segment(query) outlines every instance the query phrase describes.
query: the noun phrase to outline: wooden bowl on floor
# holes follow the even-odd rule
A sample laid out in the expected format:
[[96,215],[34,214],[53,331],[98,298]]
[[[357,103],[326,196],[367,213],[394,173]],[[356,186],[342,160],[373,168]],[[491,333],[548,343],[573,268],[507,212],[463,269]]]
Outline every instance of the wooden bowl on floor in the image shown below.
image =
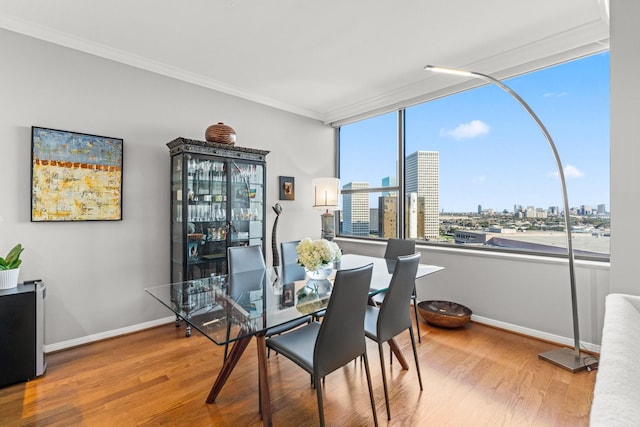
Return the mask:
[[418,310],[423,319],[430,324],[446,328],[459,328],[467,324],[471,318],[472,312],[470,309],[458,303],[446,301],[423,301],[418,304]]

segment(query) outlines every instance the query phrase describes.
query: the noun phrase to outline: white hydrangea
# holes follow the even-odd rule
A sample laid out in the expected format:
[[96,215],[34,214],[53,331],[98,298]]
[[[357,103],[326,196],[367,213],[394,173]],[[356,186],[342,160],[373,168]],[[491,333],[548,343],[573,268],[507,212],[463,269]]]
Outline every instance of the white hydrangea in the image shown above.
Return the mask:
[[337,244],[326,239],[312,240],[309,238],[305,238],[298,244],[296,249],[298,256],[298,263],[310,271],[316,271],[320,266],[341,260],[341,251]]

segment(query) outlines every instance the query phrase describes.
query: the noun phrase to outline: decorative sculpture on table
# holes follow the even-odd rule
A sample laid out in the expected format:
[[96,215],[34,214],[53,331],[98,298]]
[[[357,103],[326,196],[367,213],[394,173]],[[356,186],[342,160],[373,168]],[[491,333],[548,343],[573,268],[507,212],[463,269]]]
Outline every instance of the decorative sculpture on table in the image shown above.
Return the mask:
[[283,210],[282,206],[278,202],[272,208],[276,214],[276,218],[274,222],[272,233],[272,250],[273,266],[276,267],[280,265],[280,259],[277,242],[277,226],[279,217]]

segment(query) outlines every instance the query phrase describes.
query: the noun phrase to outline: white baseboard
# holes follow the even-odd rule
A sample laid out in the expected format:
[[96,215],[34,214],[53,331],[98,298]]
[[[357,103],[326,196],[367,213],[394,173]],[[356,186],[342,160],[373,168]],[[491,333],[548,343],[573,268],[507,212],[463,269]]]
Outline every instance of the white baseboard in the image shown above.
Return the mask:
[[[44,353],[62,350],[73,347],[118,336],[139,331],[153,327],[175,322],[175,316],[171,316],[165,318],[121,328],[57,343],[49,344],[44,345]],[[471,320],[475,322],[547,341],[573,347],[574,343],[573,339],[552,334],[499,321],[472,314]],[[595,344],[582,342],[581,345],[584,349],[598,353],[600,352],[600,346]]]
[[123,335],[170,323],[175,323],[176,317],[174,316],[164,318],[112,330],[77,338],[71,340],[50,344],[44,344],[44,352],[47,353],[62,350],[73,347]]
[[[520,334],[563,345],[566,345],[573,349],[575,344],[573,338],[564,337],[548,333],[503,322],[479,316],[472,315],[471,320],[475,322],[514,332]],[[600,346],[591,343],[581,342],[581,349],[599,353],[600,351]]]

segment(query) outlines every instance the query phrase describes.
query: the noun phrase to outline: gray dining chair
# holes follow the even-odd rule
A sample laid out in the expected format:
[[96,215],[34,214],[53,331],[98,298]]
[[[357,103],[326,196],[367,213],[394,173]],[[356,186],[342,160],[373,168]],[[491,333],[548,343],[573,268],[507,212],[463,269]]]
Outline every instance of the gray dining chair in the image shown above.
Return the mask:
[[[261,246],[257,245],[251,246],[233,246],[227,248],[227,255],[228,271],[229,275],[258,270],[262,270],[266,271],[266,266]],[[244,283],[236,279],[228,289],[229,295],[236,301],[243,295],[250,291],[259,289],[261,284],[256,282],[248,283]],[[223,361],[227,359],[231,326],[231,322],[227,321],[227,339],[225,344]]]
[[296,281],[306,279],[306,273],[304,267],[297,262],[298,256],[296,248],[300,241],[300,240],[281,242],[282,279],[282,282],[286,284]]
[[[297,246],[300,241],[296,240],[297,241],[281,242],[282,274],[281,282],[284,284],[289,284],[306,278],[306,273],[304,267],[297,263]],[[311,322],[312,318],[311,316],[305,316],[305,317],[291,321],[281,325],[268,329],[266,336],[277,335],[295,327]],[[268,349],[268,358],[270,355],[270,349]]]
[[[266,266],[261,245],[253,245],[251,246],[243,246],[229,247],[227,251],[229,274],[234,274],[258,270],[266,270]],[[268,329],[264,334],[267,337],[281,333],[309,322],[311,321],[311,316],[305,316]],[[251,290],[258,290],[262,284],[258,282],[245,283],[234,281],[232,289],[229,289],[229,293],[232,298],[237,301],[240,295],[245,295]],[[229,339],[231,327],[231,323],[227,321],[227,339],[225,344],[224,357],[225,361],[228,354]]]
[[[385,251],[384,258],[390,260],[394,260],[399,256],[414,254],[416,250],[415,240],[407,239],[388,238],[387,245]],[[414,316],[417,329],[418,342],[421,343],[420,323],[418,311],[417,293],[415,287],[415,276],[413,279],[414,285],[411,297],[414,312]],[[372,297],[373,302],[377,305],[381,305],[386,295],[386,290],[377,294]]]
[[402,332],[408,329],[410,335],[418,378],[421,390],[423,389],[418,358],[408,303],[414,286],[412,284],[416,274],[420,258],[420,253],[398,257],[391,281],[385,298],[380,308],[370,305],[366,308],[365,319],[365,333],[366,337],[376,341],[378,345],[388,419],[391,419],[388,390],[382,344],[390,340]]
[[228,260],[227,258],[229,273],[231,274],[244,272],[262,269],[266,269],[262,248],[260,245],[254,245],[250,246],[232,246],[227,248]]
[[373,268],[373,264],[348,270],[339,270],[336,274],[335,280],[323,322],[314,322],[278,336],[274,336],[266,340],[267,347],[277,351],[279,355],[286,357],[311,374],[316,391],[318,406],[320,425],[325,426],[323,406],[323,397],[322,378],[361,356],[364,362],[372,411],[375,425],[378,425],[366,347],[364,328],[364,319]]

